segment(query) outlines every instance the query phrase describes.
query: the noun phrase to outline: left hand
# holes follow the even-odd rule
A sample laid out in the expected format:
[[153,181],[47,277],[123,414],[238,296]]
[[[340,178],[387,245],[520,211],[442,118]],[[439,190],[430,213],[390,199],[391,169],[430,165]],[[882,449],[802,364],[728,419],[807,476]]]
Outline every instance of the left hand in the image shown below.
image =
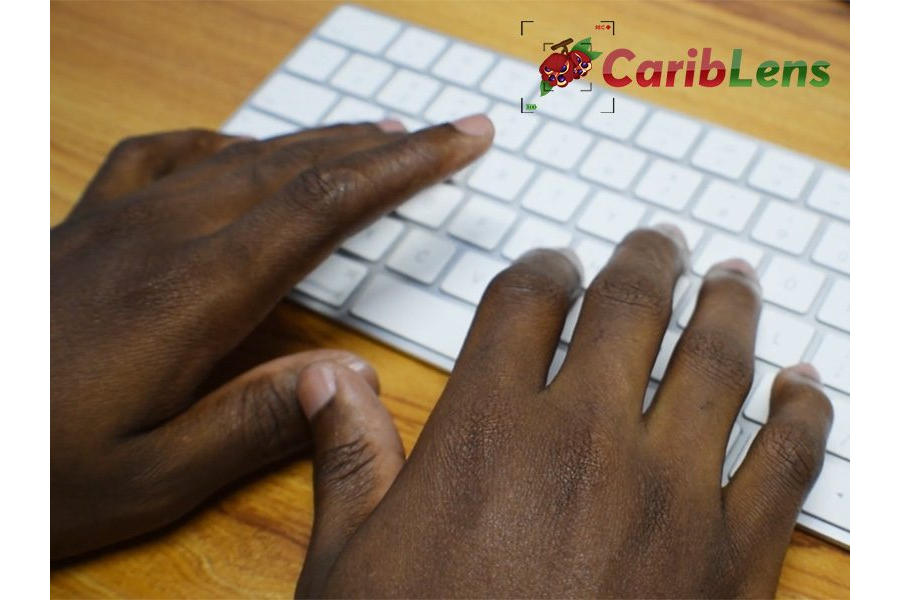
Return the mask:
[[294,284],[312,270],[348,236],[421,189],[441,181],[482,154],[490,144],[493,130],[485,117],[474,117],[468,129],[445,124],[407,135],[396,121],[315,129],[260,142],[195,129],[128,139],[117,146],[68,218],[51,232],[51,558],[70,556],[143,533],[177,519],[219,487],[309,445],[308,425],[298,404],[297,377],[305,367],[323,361],[341,365],[376,389],[376,375],[365,362],[345,352],[319,351],[292,355],[261,365],[202,398],[198,391],[218,361],[245,338]]

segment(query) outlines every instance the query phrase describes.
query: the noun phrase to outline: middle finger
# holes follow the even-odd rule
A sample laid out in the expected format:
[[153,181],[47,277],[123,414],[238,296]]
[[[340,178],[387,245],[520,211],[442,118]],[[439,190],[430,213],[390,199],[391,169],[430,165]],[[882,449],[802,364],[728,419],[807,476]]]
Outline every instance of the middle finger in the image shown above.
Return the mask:
[[655,229],[634,231],[621,242],[607,265],[588,287],[567,357],[557,378],[560,382],[568,379],[588,388],[583,392],[593,395],[599,387],[613,385],[617,388],[610,398],[624,399],[620,406],[603,407],[609,411],[640,419],[642,401],[662,338],[671,315],[674,287],[687,262],[687,247],[682,234],[677,228],[667,225],[658,225]]

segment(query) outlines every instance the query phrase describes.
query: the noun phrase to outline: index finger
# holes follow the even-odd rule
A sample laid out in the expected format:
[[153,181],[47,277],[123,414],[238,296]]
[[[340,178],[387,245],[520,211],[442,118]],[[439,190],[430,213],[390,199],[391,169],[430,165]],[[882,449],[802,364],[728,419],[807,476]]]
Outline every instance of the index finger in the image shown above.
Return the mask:
[[270,198],[260,203],[243,217],[213,236],[209,250],[216,256],[253,256],[253,261],[242,260],[243,272],[231,271],[232,292],[250,302],[257,298],[273,303],[337,247],[342,240],[419,191],[445,179],[483,154],[489,147],[493,137],[493,125],[484,115],[476,115],[420,131],[382,146],[348,155],[307,169]]

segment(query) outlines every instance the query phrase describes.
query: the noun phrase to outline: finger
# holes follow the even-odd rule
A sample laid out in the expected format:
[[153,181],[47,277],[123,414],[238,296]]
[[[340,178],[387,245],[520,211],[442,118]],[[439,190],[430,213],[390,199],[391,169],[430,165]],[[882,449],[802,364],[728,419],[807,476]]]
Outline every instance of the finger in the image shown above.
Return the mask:
[[315,517],[309,546],[297,589],[297,596],[319,596],[332,565],[349,539],[377,506],[397,476],[405,461],[402,443],[390,415],[370,386],[356,374],[343,367],[328,363],[318,363],[307,368],[301,375],[298,391],[301,404],[312,424],[314,444]]
[[770,581],[775,581],[796,519],[803,502],[821,470],[827,438],[833,418],[833,408],[820,387],[818,374],[811,365],[802,364],[779,372],[772,386],[768,421],[758,433],[737,473],[724,491],[724,507],[742,556],[749,560],[757,557],[765,563],[760,565],[760,569],[771,573]]
[[[303,171],[315,165],[358,152],[382,146],[395,140],[405,134],[398,132],[385,132],[375,127],[367,128],[340,137],[324,136],[267,149],[259,158],[242,164],[229,171],[223,171],[211,180],[203,180],[199,185],[195,182],[187,200],[181,195],[169,194],[170,185],[166,185],[165,193],[158,193],[158,209],[177,211],[193,236],[210,235],[241,217],[262,200],[270,196]],[[242,145],[222,154],[257,154],[259,151],[247,151]],[[186,187],[184,182],[171,182],[182,187]]]
[[484,379],[485,385],[496,386],[502,382],[523,390],[536,391],[545,388],[549,368],[560,338],[561,331],[569,308],[580,287],[581,276],[579,259],[570,249],[560,251],[538,250],[527,253],[493,279],[480,302],[476,315],[457,361],[457,368],[453,371],[470,380],[474,374]]
[[405,129],[399,121],[389,119],[376,123],[341,124],[300,131],[258,141],[248,141],[230,146],[191,168],[182,170],[174,176],[159,182],[154,188],[159,196],[172,191],[182,191],[200,183],[209,186],[228,173],[239,172],[256,163],[269,157],[283,149],[298,144],[309,144],[327,141],[334,142],[355,137],[403,133]]
[[654,362],[671,315],[674,286],[687,264],[687,246],[680,231],[671,225],[659,225],[654,228],[632,232],[620,243],[611,259],[588,287],[567,357],[557,377],[557,381],[573,380],[588,388],[586,392],[593,394],[602,382],[616,382],[620,392],[612,396],[627,399],[621,406],[604,408],[635,418],[640,418],[642,401]]
[[341,365],[358,373],[371,388],[378,390],[377,377],[373,369],[362,359],[350,353],[330,350],[321,350],[301,353],[274,360],[257,367],[219,388],[162,425],[135,439],[133,443],[143,445],[135,450],[149,456],[158,456],[161,460],[158,470],[164,475],[159,480],[181,482],[181,487],[171,492],[186,504],[185,510],[220,487],[260,468],[310,446],[311,442],[310,428],[298,402],[300,375],[307,366],[323,361]]
[[155,180],[194,164],[218,152],[227,147],[246,140],[246,138],[227,135],[212,131],[199,129],[184,130],[136,137],[125,139],[115,147],[69,216],[78,217],[103,208],[112,201],[140,189]]
[[212,257],[253,255],[254,261],[240,261],[244,266],[240,273],[232,273],[224,283],[237,297],[266,309],[338,246],[342,240],[396,205],[426,187],[439,182],[480,156],[491,145],[493,127],[485,116],[463,118],[455,125],[445,124],[404,136],[384,146],[353,154],[306,170],[269,199],[259,204],[244,217],[211,238],[206,245],[206,253]]
[[729,433],[753,381],[755,338],[761,306],[760,289],[753,268],[739,258],[714,265],[705,277],[692,318],[678,342],[647,418],[652,437],[669,448],[680,448],[689,453],[692,463],[699,466],[694,472],[717,487],[720,483],[722,468]]

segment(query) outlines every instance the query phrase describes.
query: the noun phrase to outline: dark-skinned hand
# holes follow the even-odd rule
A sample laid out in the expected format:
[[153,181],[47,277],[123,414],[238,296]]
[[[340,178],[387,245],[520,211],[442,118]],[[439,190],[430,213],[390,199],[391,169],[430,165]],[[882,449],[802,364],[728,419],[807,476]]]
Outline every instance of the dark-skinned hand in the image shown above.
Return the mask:
[[397,121],[315,129],[265,141],[253,141],[196,129],[124,140],[112,152],[68,218],[51,232],[51,558],[70,556],[138,535],[174,521],[223,485],[310,445],[309,427],[297,401],[297,376],[305,367],[323,360],[347,369],[347,379],[377,390],[376,374],[363,360],[341,351],[314,351],[281,358],[257,367],[205,396],[197,392],[217,363],[252,331],[289,289],[335,249],[342,240],[416,192],[443,179],[471,162],[489,147],[494,130],[483,116],[406,135]]
[[547,385],[548,370],[581,275],[564,254],[547,250],[527,254],[495,278],[483,298],[447,386],[406,463],[396,430],[373,390],[342,365],[319,363],[300,373],[300,400],[312,423],[315,451],[315,517],[311,541],[297,588],[298,597],[638,597],[772,597],[799,507],[819,472],[833,412],[809,364],[781,371],[773,385],[768,423],[759,432],[736,476],[723,489],[721,481],[727,437],[753,380],[754,344],[761,302],[759,286],[750,265],[734,260],[717,265],[706,276],[695,312],[681,338],[649,411],[641,414],[645,391],[672,309],[673,288],[688,259],[679,231],[663,227],[631,233],[589,287],[570,348],[559,374]]

